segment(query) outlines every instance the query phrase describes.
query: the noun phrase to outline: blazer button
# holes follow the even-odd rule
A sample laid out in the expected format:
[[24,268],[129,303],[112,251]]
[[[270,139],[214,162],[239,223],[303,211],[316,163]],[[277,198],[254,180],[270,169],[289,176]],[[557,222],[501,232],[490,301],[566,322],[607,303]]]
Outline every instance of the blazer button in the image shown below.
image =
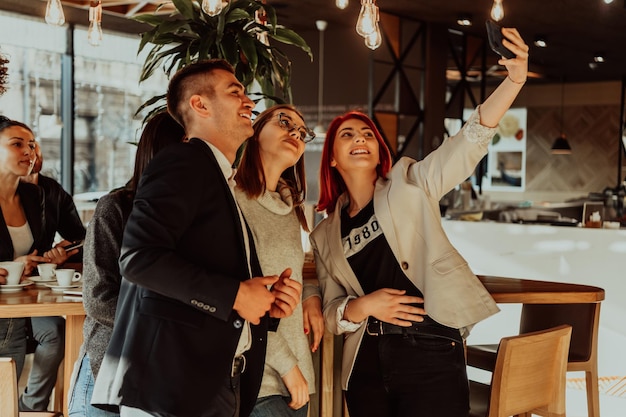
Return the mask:
[[197,302],[197,306],[201,308],[202,308],[206,305],[202,302]]
[[242,320],[238,319],[237,319],[233,322],[233,326],[237,329],[238,329],[242,328],[243,324]]
[[210,308],[210,306],[208,305],[204,305],[203,308],[205,310],[209,310]]
[[402,261],[401,266],[403,270],[407,270],[409,268],[409,264],[407,262],[403,262]]
[[189,302],[193,305],[197,305],[198,303],[198,301],[194,299],[193,299]]
[[209,307],[208,311],[212,313],[216,312],[216,308],[212,306],[210,307]]

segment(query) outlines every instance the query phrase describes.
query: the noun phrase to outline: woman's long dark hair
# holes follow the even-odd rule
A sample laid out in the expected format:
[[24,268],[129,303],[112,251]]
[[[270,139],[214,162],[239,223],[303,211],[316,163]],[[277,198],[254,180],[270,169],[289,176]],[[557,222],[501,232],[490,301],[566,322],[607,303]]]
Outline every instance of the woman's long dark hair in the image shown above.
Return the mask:
[[185,137],[185,132],[181,125],[177,123],[167,111],[163,111],[156,114],[147,121],[137,146],[133,176],[125,188],[134,194],[135,193],[142,174],[148,164],[159,151],[168,146],[175,143],[181,143]]
[[[266,182],[260,155],[260,148],[258,139],[261,131],[267,123],[273,119],[281,110],[289,110],[295,112],[300,118],[304,119],[300,111],[290,104],[280,104],[268,108],[256,117],[253,125],[254,133],[246,142],[244,151],[235,177],[238,187],[245,192],[249,198],[257,198],[265,192]],[[309,228],[304,211],[304,203],[306,196],[306,184],[304,162],[304,153],[293,166],[286,169],[281,175],[281,179],[285,182],[291,193],[295,212],[303,229],[308,232]]]

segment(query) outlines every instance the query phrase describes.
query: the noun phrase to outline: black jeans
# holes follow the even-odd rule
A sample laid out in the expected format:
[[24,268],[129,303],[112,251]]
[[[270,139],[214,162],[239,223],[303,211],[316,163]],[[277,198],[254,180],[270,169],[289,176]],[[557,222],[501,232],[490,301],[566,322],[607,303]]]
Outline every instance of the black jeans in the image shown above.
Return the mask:
[[469,393],[463,346],[459,343],[447,339],[416,335],[393,335],[371,336],[365,334],[349,382],[346,397],[350,417],[467,417],[469,412]]

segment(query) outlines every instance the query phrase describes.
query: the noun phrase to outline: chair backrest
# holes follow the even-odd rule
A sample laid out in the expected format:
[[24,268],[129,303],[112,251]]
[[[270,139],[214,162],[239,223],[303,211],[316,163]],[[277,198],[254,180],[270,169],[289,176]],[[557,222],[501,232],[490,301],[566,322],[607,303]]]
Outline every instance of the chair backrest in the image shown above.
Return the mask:
[[18,417],[18,399],[17,378],[17,374],[15,361],[11,358],[1,357],[0,360],[0,416],[5,417]]
[[600,308],[600,303],[578,303],[576,304],[525,304],[522,309],[522,313],[520,321],[520,334],[542,330],[564,324],[572,325],[572,332],[568,362],[586,362],[591,358],[597,345],[597,339]]
[[565,378],[570,338],[572,329],[570,325],[563,325],[546,330],[510,337],[506,337],[501,340],[498,350],[495,368],[492,377],[489,411],[489,417],[506,417],[533,411],[537,414],[565,415]]

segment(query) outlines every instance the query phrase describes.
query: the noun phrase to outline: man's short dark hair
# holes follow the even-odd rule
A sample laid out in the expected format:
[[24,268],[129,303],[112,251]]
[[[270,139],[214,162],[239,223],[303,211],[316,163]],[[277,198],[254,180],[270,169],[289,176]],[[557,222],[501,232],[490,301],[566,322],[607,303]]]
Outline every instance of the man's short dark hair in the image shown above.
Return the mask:
[[187,122],[185,105],[188,99],[194,94],[205,94],[211,97],[214,92],[213,85],[208,82],[206,77],[216,70],[224,70],[234,74],[235,72],[233,66],[223,59],[210,59],[190,64],[177,71],[171,79],[168,86],[167,95],[167,107],[168,111],[177,122],[185,127]]

